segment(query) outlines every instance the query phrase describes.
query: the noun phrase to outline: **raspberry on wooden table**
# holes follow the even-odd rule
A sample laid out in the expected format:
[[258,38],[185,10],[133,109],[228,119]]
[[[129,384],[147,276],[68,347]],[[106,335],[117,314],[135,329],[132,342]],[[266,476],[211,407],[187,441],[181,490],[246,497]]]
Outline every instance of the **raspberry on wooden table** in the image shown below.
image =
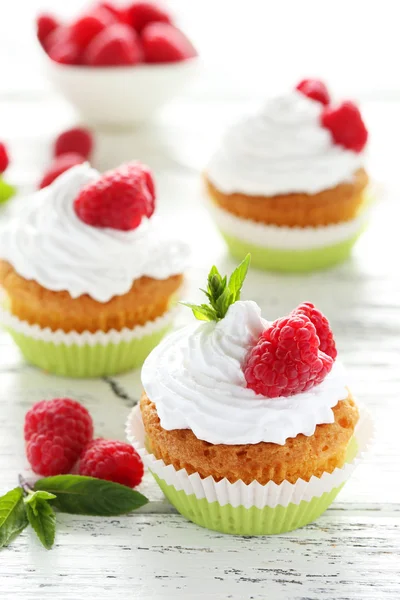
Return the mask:
[[58,398],[48,401],[44,400],[37,403],[29,410],[25,417],[24,430],[27,457],[34,471],[44,476],[67,473],[71,470],[84,449],[93,438],[93,425],[91,417],[86,408],[74,400],[66,398]]
[[94,477],[111,481],[130,487],[135,487],[141,482],[144,471],[143,464],[140,457],[134,448],[129,444],[118,441],[99,439],[93,441],[82,454],[79,464],[79,474]]

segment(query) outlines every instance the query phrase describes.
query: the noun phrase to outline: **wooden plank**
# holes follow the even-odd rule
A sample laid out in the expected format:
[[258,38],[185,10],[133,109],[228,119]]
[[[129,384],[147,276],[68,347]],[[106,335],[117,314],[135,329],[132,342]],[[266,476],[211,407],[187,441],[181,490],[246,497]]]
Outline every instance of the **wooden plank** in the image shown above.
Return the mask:
[[2,560],[0,568],[0,586],[12,596],[26,600],[58,598],[65,600],[76,600],[85,596],[99,600],[113,598],[126,593],[133,599],[193,600],[201,598],[220,600],[224,599],[325,600],[397,600],[399,595],[400,525],[398,514],[385,513],[373,516],[348,510],[344,513],[330,511],[316,523],[296,532],[267,538],[247,538],[223,535],[200,528],[175,515],[137,515],[109,520],[64,516],[58,517],[58,531],[55,549],[48,553],[26,532],[8,548],[5,565]]

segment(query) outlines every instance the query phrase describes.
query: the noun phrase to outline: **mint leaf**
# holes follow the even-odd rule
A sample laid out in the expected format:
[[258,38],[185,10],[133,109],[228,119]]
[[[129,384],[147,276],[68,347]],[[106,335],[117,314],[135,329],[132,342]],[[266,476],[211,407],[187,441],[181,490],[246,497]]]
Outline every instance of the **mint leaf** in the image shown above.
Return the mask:
[[208,299],[210,304],[209,306],[205,304],[198,305],[182,302],[182,304],[192,309],[194,315],[198,320],[213,321],[217,321],[224,318],[229,308],[232,304],[240,299],[241,290],[249,267],[251,257],[249,253],[239,266],[234,270],[227,284],[227,276],[222,277],[216,266],[212,267],[209,273],[207,281],[207,290],[201,289]]
[[190,304],[190,303],[181,302],[181,304],[188,307],[192,309],[194,315],[198,320],[209,321],[218,320],[215,312],[212,308],[205,304],[199,305]]
[[93,516],[116,516],[130,512],[146,504],[149,500],[140,493],[120,484],[90,477],[75,475],[61,475],[42,479],[35,483],[34,489],[47,491],[57,496],[51,504],[61,512]]
[[28,523],[23,498],[23,492],[21,488],[17,487],[1,497],[0,498],[0,548],[7,545],[13,537],[21,533]]
[[30,492],[26,498],[24,498],[25,505],[29,504],[33,510],[34,512],[38,501],[46,501],[55,499],[56,497],[55,495],[46,491],[38,491],[34,492]]
[[0,204],[4,203],[13,196],[14,196],[16,192],[16,188],[6,182],[0,177]]
[[233,295],[233,303],[239,300],[242,287],[247,274],[251,258],[249,253],[245,258],[232,273],[229,280],[228,286]]
[[56,518],[53,510],[48,501],[56,498],[56,496],[47,492],[39,491],[32,494],[25,499],[26,514],[30,524],[32,526],[43,545],[46,549],[51,549],[54,543],[56,527]]

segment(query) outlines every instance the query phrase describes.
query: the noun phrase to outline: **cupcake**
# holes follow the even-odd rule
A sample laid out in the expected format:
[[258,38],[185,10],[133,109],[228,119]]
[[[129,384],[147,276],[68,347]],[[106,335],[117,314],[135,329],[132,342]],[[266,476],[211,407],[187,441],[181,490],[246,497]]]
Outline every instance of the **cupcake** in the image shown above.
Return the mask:
[[209,303],[191,307],[196,317],[206,322],[193,324],[166,337],[145,361],[142,372],[143,394],[139,408],[135,408],[128,419],[127,430],[128,438],[139,451],[168,499],[184,516],[200,525],[223,532],[248,535],[278,533],[301,527],[317,518],[331,503],[353,470],[369,439],[371,425],[365,412],[359,410],[346,384],[346,374],[336,355],[335,343],[328,320],[310,303],[302,304],[285,317],[270,323],[262,318],[260,309],[254,301],[240,301],[240,290],[248,265],[247,258],[226,282],[214,266],[209,275],[207,293]]
[[188,253],[187,244],[169,240],[153,215],[155,204],[154,181],[148,168],[139,163],[131,163],[101,175],[86,163],[75,167],[60,176],[55,182],[24,201],[16,215],[2,226],[0,233],[0,282],[2,294],[0,316],[1,321],[11,334],[27,361],[51,373],[74,377],[106,376],[139,367],[170,327]]
[[327,89],[322,82],[315,80],[304,80],[293,90],[284,95],[271,99],[257,112],[237,123],[226,134],[206,169],[205,180],[212,214],[233,255],[242,259],[247,252],[251,252],[253,265],[260,268],[281,271],[306,271],[328,267],[347,258],[355,242],[365,227],[368,213],[368,176],[363,166],[368,133],[358,109],[351,101],[332,103]]

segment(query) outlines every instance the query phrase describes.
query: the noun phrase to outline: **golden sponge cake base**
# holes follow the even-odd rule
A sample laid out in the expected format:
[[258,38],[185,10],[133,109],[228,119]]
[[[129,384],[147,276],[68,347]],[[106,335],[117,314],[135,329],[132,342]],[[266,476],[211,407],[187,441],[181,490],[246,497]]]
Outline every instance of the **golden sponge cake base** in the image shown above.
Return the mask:
[[218,206],[239,217],[261,223],[292,227],[317,227],[349,221],[355,218],[364,200],[364,192],[368,182],[368,175],[364,169],[360,169],[355,173],[352,181],[343,183],[314,195],[298,193],[272,196],[249,196],[241,193],[223,194],[205,175],[205,182],[208,193],[212,201]]
[[51,291],[32,280],[27,280],[19,275],[7,261],[0,261],[0,284],[6,292],[8,310],[19,319],[33,325],[37,323],[42,329],[47,327],[54,331],[60,329],[66,332],[75,331],[79,333],[86,331],[91,332],[130,329],[156,319],[169,309],[172,298],[181,286],[183,279],[183,275],[176,275],[164,280],[158,280],[147,277],[142,277],[134,282],[131,288],[126,294],[114,297],[106,303],[99,303],[87,294],[74,299],[67,291]]
[[300,478],[308,482],[313,475],[319,477],[325,472],[331,473],[336,467],[341,467],[345,464],[346,451],[358,419],[358,410],[354,401],[350,394],[346,399],[340,401],[333,409],[335,420],[332,424],[318,425],[313,436],[299,435],[286,441],[284,445],[264,443],[241,445],[214,445],[198,439],[190,429],[167,431],[161,427],[155,404],[143,393],[140,404],[148,448],[158,459],[162,459],[166,465],[172,465],[176,470],[185,469],[188,474],[197,473],[203,478],[211,476],[217,481],[226,478],[232,483],[240,480],[247,484],[257,480],[262,486],[272,481],[280,485],[284,480],[294,483]]

